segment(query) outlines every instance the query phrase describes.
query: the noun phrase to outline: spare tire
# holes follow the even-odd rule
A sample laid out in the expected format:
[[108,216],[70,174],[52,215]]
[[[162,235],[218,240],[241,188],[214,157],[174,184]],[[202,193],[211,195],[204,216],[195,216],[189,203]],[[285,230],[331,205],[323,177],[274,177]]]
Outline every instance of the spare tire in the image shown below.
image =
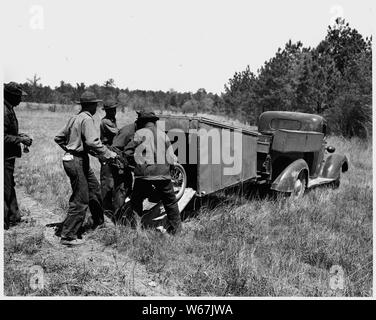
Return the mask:
[[170,170],[171,180],[174,188],[176,199],[179,200],[183,195],[185,191],[187,184],[187,176],[186,172],[184,168],[181,164],[175,164],[177,165],[172,165],[170,166]]

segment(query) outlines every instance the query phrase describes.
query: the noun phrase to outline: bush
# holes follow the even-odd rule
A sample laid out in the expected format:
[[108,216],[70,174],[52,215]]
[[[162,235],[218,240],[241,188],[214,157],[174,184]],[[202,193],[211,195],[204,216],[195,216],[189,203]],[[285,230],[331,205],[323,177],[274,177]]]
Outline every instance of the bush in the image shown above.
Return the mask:
[[199,109],[199,104],[196,100],[192,99],[185,102],[182,107],[182,112],[185,113],[197,113]]
[[336,106],[327,110],[324,115],[328,122],[328,127],[331,133],[338,135],[342,135],[349,138],[355,136],[365,139],[370,139],[372,136],[372,110],[370,105],[359,105],[353,97],[345,95],[339,99]]

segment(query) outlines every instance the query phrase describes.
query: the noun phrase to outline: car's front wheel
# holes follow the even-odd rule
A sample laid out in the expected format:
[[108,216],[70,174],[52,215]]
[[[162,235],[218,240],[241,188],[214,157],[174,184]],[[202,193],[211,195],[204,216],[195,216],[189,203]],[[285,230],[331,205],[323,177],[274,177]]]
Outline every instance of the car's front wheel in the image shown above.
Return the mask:
[[338,177],[338,178],[330,184],[330,186],[332,189],[336,189],[339,188],[340,184],[340,173]]
[[306,175],[304,171],[302,171],[297,178],[294,183],[293,191],[290,193],[291,198],[296,199],[303,197],[306,187],[307,182],[306,177]]

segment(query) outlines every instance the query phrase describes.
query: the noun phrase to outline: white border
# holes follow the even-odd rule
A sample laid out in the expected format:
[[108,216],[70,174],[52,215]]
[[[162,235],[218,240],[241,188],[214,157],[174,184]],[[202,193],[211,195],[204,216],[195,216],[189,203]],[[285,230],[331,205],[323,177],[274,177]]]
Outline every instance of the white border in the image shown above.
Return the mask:
[[[375,259],[375,255],[376,251],[374,241],[375,238],[376,222],[373,214],[373,286],[371,297],[294,297],[287,296],[279,297],[216,297],[206,296],[194,297],[152,296],[144,297],[122,296],[106,297],[108,296],[91,296],[87,297],[77,296],[51,296],[47,297],[33,296],[22,296],[16,297],[4,296],[4,231],[2,226],[0,229],[0,266],[1,270],[0,275],[0,300],[133,300],[138,301],[143,300],[146,304],[148,300],[156,300],[160,301],[167,300],[173,300],[182,301],[186,300],[191,301],[209,300],[228,301],[239,300],[243,301],[258,300],[317,300],[375,300],[375,287],[376,281],[375,276],[376,272]],[[372,138],[373,154],[373,193],[376,185],[375,180],[375,169],[374,162],[376,153],[375,149],[376,131],[376,111],[373,106],[372,124],[373,130]],[[3,112],[1,112],[0,123],[1,136],[0,143],[0,156],[1,160],[0,169],[0,182],[3,187]],[[0,83],[2,87],[0,91],[0,101],[3,107],[3,65],[1,65],[0,74]],[[376,65],[376,57],[375,39],[373,39],[373,70],[374,72]],[[373,93],[373,101],[376,101],[375,86],[376,88],[375,74],[373,73],[372,79]],[[3,222],[3,201],[4,193],[0,192],[1,207],[0,212],[0,218]],[[374,194],[373,195],[373,213],[375,212],[376,200]],[[375,31],[376,19],[373,19],[373,32]],[[0,55],[2,55],[1,50],[0,51]]]

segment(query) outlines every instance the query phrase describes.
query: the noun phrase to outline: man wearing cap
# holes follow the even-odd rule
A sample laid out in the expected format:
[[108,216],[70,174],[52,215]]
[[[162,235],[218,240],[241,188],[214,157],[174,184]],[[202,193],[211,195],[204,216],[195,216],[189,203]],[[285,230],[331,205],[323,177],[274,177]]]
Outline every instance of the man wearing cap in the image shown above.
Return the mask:
[[27,95],[21,88],[21,86],[13,82],[4,85],[4,229],[9,229],[9,227],[14,225],[21,221],[21,218],[16,197],[14,176],[15,158],[21,157],[21,145],[22,143],[26,148],[32,144],[32,140],[29,136],[18,131],[18,121],[13,108],[19,105],[22,99],[22,96]]
[[[116,121],[116,108],[118,105],[114,99],[110,98],[104,102],[103,110],[105,111],[105,116],[102,118],[100,126],[100,138],[102,142],[106,147],[111,146],[113,139],[118,132]],[[114,209],[113,203],[114,181],[114,174],[117,173],[112,171],[117,170],[108,163],[103,163],[102,161],[100,175],[101,191],[103,202],[103,208],[105,212],[109,212],[112,216]]]
[[79,103],[82,108],[80,112],[69,119],[66,125],[58,133],[55,138],[55,142],[66,152],[63,158],[63,165],[66,173],[70,179],[72,190],[72,194],[69,200],[69,209],[66,217],[57,233],[61,238],[61,243],[65,245],[75,245],[83,243],[78,239],[84,221],[87,209],[89,206],[93,220],[94,228],[104,223],[101,193],[100,186],[89,163],[89,154],[98,158],[103,162],[113,159],[118,155],[114,152],[110,151],[100,140],[99,133],[95,127],[93,116],[96,112],[98,100],[93,92],[87,91],[82,94]]
[[131,199],[131,204],[134,212],[141,216],[143,215],[143,200],[152,193],[153,189],[160,194],[167,216],[167,221],[169,225],[167,231],[172,234],[178,234],[181,230],[181,218],[170,175],[170,165],[177,163],[177,158],[174,153],[173,148],[167,135],[157,127],[156,122],[159,119],[154,112],[140,112],[137,121],[137,130],[132,141],[125,148],[124,153],[126,157],[133,157],[135,164],[134,174],[135,178]]

